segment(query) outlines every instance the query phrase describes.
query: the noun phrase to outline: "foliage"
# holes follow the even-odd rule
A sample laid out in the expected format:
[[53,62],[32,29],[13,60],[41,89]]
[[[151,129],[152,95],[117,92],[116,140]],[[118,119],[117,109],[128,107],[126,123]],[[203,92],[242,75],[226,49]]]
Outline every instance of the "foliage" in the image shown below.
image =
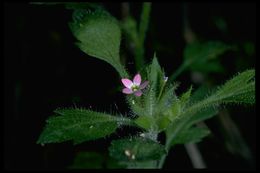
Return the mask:
[[110,153],[111,156],[119,160],[124,162],[131,161],[131,160],[136,162],[143,161],[147,161],[159,159],[161,155],[165,153],[166,152],[163,146],[154,141],[148,139],[142,138],[128,138],[130,139],[126,139],[114,140],[111,144],[111,145],[109,149]]
[[58,109],[54,112],[59,115],[50,117],[47,121],[47,124],[44,130],[38,140],[37,143],[41,144],[52,143],[62,142],[70,140],[74,140],[74,144],[79,144],[85,141],[97,139],[109,135],[115,131],[119,124],[127,123],[128,119],[124,118],[124,119],[110,115],[109,114],[96,112],[84,109]]
[[190,44],[187,45],[184,50],[184,60],[182,64],[180,66],[170,77],[169,81],[174,81],[177,77],[179,75],[184,71],[186,70],[197,71],[205,73],[216,72],[224,72],[224,68],[222,66],[220,62],[219,56],[223,54],[229,50],[234,50],[234,47],[219,41],[210,41],[206,42],[197,42]]
[[119,56],[120,45],[121,37],[121,31],[117,20],[113,17],[107,12],[103,10],[98,9],[94,11],[89,11],[82,9],[76,9],[73,14],[73,21],[69,23],[71,30],[78,41],[76,44],[82,51],[89,55],[105,61],[114,67],[119,73],[121,77],[127,77],[128,75],[126,71],[120,61]]

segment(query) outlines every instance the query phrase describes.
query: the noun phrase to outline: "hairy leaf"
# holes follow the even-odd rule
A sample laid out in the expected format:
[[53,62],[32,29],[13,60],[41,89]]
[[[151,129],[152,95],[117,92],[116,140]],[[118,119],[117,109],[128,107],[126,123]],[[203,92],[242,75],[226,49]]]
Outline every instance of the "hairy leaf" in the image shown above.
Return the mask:
[[83,142],[100,138],[104,137],[111,134],[115,131],[118,126],[117,122],[124,123],[126,119],[121,118],[109,115],[110,114],[96,112],[84,109],[59,109],[54,112],[60,115],[50,117],[47,121],[46,126],[44,130],[41,134],[37,142],[39,144],[52,143],[65,142],[63,141],[73,140],[75,145]]
[[158,116],[156,119],[157,124],[158,128],[159,133],[160,132],[166,129],[171,122],[171,121],[167,116],[161,115],[162,116]]
[[83,9],[79,9],[74,11],[73,16],[73,21],[69,24],[74,36],[78,39],[79,43],[76,43],[80,49],[84,52],[89,55],[105,61],[114,67],[119,73],[121,77],[128,77],[128,75],[120,61],[119,55],[121,36],[121,31],[117,20],[113,17],[107,12],[99,9],[93,12],[88,11]]
[[158,110],[156,110],[157,106],[156,106],[158,103],[157,98],[160,92],[159,92],[164,82],[164,74],[158,62],[155,54],[151,65],[147,67],[148,80],[150,84],[148,85],[150,86],[148,91],[145,95],[144,93],[144,109],[146,113],[148,116],[152,116],[156,115]]
[[167,110],[173,103],[173,102],[177,100],[177,97],[175,93],[176,87],[177,89],[177,84],[172,85],[167,83],[163,89],[161,89],[162,91],[161,97],[159,99],[158,106],[157,104],[158,109],[159,109],[163,111]]
[[216,91],[209,96],[193,104],[182,112],[178,119],[170,124],[167,129],[166,134],[169,140],[167,146],[176,138],[181,131],[195,123],[210,118],[215,115],[216,115],[217,111],[216,107],[221,104],[239,103],[242,104],[253,104],[255,101],[255,79],[254,81],[255,71],[253,70],[247,70],[237,75],[232,79],[226,82],[223,86],[219,87]]
[[139,162],[159,159],[162,154],[166,153],[164,146],[154,141],[144,138],[127,138],[129,139],[124,139],[116,140],[112,141],[111,145],[109,148],[110,156],[118,160],[122,161]]
[[251,104],[255,103],[255,70],[247,70],[242,73],[240,73],[232,79],[226,82],[223,86],[219,88],[214,97],[220,97],[222,98],[222,102],[227,103],[244,103]]
[[151,88],[159,92],[159,89],[161,85],[164,81],[164,74],[162,68],[161,68],[157,59],[156,55],[155,53],[152,61],[152,63],[148,68],[148,79],[151,83]]
[[192,86],[191,86],[188,91],[187,91],[181,95],[180,99],[181,107],[184,108],[189,101],[191,94],[192,90]]
[[201,101],[194,104],[188,108],[185,112],[186,114],[188,113],[192,113],[197,112],[205,108],[213,106],[217,106],[221,104],[235,103],[246,104],[253,104],[255,101],[255,82],[254,78],[255,74],[255,70],[247,70],[237,75],[232,79],[228,81],[222,86],[217,89],[217,91],[212,94],[208,97]]
[[200,87],[193,92],[189,100],[190,103],[193,104],[191,103],[196,103],[204,99],[206,99],[204,98],[208,95],[206,94],[209,94],[209,87],[205,85],[201,85]]
[[138,117],[135,121],[135,122],[138,126],[147,130],[152,129],[152,126],[155,125],[154,118],[150,116],[142,116]]

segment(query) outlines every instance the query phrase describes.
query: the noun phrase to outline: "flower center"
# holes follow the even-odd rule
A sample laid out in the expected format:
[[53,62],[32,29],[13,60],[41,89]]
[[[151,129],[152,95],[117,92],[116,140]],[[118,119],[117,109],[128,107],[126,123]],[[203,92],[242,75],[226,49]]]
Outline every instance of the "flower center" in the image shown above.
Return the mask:
[[139,90],[139,86],[135,85],[132,85],[131,89],[133,90],[131,91],[135,91]]

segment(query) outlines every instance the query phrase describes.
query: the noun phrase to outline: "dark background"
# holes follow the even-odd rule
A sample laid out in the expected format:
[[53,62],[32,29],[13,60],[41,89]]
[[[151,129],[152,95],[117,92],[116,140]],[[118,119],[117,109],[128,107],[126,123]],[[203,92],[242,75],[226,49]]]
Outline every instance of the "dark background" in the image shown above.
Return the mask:
[[[43,147],[35,144],[45,124],[45,120],[52,115],[54,109],[61,107],[83,107],[101,111],[118,111],[124,113],[128,111],[124,101],[124,96],[120,91],[120,80],[115,70],[105,62],[90,57],[79,50],[73,43],[76,41],[69,29],[68,23],[71,19],[72,10],[66,10],[63,6],[31,5],[24,3],[4,3],[4,165],[7,170],[44,170],[63,169],[72,163],[75,153],[80,150],[105,152],[111,140],[133,131],[128,129],[119,131],[106,140],[102,139],[85,143],[75,146],[70,142],[58,144],[50,144]],[[241,44],[245,42],[249,42],[255,45],[256,39],[256,3],[197,3],[189,5],[189,15],[191,26],[195,33],[205,40],[217,39],[230,43]],[[155,50],[161,64],[169,75],[182,63],[182,52],[185,45],[182,34],[182,3],[153,3],[152,8],[151,21],[146,42],[147,50],[146,55],[148,63],[151,58]],[[222,136],[215,118],[208,122],[214,134],[199,144],[208,168],[217,169],[255,169],[255,160],[248,162],[242,158],[227,151]],[[256,125],[255,107],[230,106],[230,110],[232,118],[239,128],[254,157],[256,150]],[[212,76],[219,85],[239,71],[254,67],[255,59],[255,52],[251,56],[233,53],[224,57],[223,64],[227,70],[226,74]],[[170,154],[165,166],[169,169],[188,169],[193,167],[183,146],[177,146]],[[228,32],[224,33],[217,29],[213,22],[214,16],[222,16],[228,24]],[[117,18],[121,19],[120,3],[103,4],[107,10]],[[189,73],[186,72],[178,78],[181,82],[180,91],[185,90],[191,83]],[[139,19],[141,3],[131,3],[131,13]],[[130,60],[127,66],[134,75],[133,66]]]

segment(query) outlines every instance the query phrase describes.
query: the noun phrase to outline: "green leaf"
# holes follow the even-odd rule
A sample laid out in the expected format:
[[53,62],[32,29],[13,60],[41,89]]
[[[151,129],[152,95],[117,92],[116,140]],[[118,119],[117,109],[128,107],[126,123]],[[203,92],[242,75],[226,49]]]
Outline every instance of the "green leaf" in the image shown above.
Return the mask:
[[184,63],[186,67],[190,67],[188,68],[193,71],[208,72],[223,72],[223,68],[219,62],[220,61],[216,58],[218,57],[222,54],[231,49],[231,46],[229,46],[219,41],[208,41],[210,42],[203,43],[199,43],[197,42],[192,44],[188,44],[184,51]]
[[200,142],[202,139],[203,138],[210,134],[210,132],[208,128],[204,128],[192,127],[193,128],[186,129],[182,131],[173,139],[172,144],[172,145],[177,144],[194,143]]
[[182,111],[181,108],[181,104],[179,100],[175,101],[177,102],[174,102],[172,106],[168,116],[171,121],[173,121],[177,118],[178,118]]
[[255,70],[246,70],[236,76],[232,79],[228,81],[209,96],[197,102],[192,104],[183,111],[179,117],[179,118],[172,122],[168,127],[166,131],[167,140],[166,144],[166,148],[168,149],[173,140],[185,129],[193,124],[212,117],[217,114],[217,107],[221,104],[231,104],[229,103],[238,104],[254,104],[255,100],[255,82],[254,78],[255,74]]
[[138,126],[147,130],[152,129],[152,125],[153,126],[155,122],[154,123],[154,118],[150,116],[139,116],[135,121],[135,122]]
[[167,137],[174,136],[172,140],[173,140],[180,135],[181,135],[182,131],[185,131],[190,128],[197,123],[211,118],[216,115],[217,115],[218,111],[217,109],[212,107],[209,107],[192,114],[189,114],[189,116],[183,115],[181,115],[178,119],[174,119],[174,121],[170,124],[166,130],[166,133]]
[[145,112],[141,102],[143,101],[135,96],[128,95],[126,98],[126,101],[130,107],[131,110],[135,117],[136,115],[141,116],[145,115],[146,112]]
[[153,58],[152,63],[148,68],[148,80],[149,80],[151,84],[151,88],[157,91],[159,91],[159,89],[161,85],[164,81],[164,75],[163,71],[158,62],[156,55],[156,53],[155,53]]
[[144,138],[127,138],[129,139],[124,139],[116,140],[112,141],[111,145],[109,148],[110,156],[120,161],[131,162],[139,162],[155,160],[159,159],[162,155],[166,153],[164,146],[154,141]]
[[164,76],[164,74],[158,62],[155,53],[154,56],[152,63],[147,69],[148,79],[149,83],[149,87],[148,91],[144,94],[144,110],[148,116],[154,116],[158,113],[156,109],[158,102],[157,98],[160,92],[159,92],[164,82],[163,78]]
[[254,104],[255,102],[255,80],[254,78],[255,74],[255,70],[247,70],[237,75],[232,79],[226,82],[223,86],[219,87],[218,88],[217,90],[208,97],[187,108],[184,114],[189,114],[201,111],[204,108],[215,106],[215,107],[221,104],[231,104],[229,103],[238,104]]
[[109,115],[110,114],[96,112],[84,109],[59,109],[54,112],[60,115],[50,117],[47,121],[46,127],[41,134],[37,142],[39,144],[52,143],[65,142],[63,141],[73,140],[75,145],[83,142],[100,138],[104,137],[111,134],[115,131],[118,126],[117,123],[119,122],[122,124],[127,123],[128,119],[124,119],[117,117]]
[[221,87],[220,87],[216,93],[213,98],[216,97],[220,97],[224,103],[239,103],[254,104],[255,102],[255,70],[247,70],[242,73],[240,73],[232,79],[228,81]]
[[182,107],[184,107],[186,105],[190,98],[192,90],[192,86],[191,86],[188,91],[187,91],[181,95],[180,100]]
[[79,42],[76,43],[79,48],[84,52],[89,55],[105,61],[114,67],[119,73],[121,77],[128,77],[128,75],[121,63],[119,55],[121,36],[121,31],[117,20],[113,17],[107,12],[103,10],[99,9],[93,12],[88,11],[86,10],[80,9],[74,11],[73,16],[73,21],[69,23],[72,32]]
[[157,117],[157,122],[156,120],[159,130],[158,128],[159,132],[160,132],[166,129],[170,123],[172,121],[166,116],[159,116],[161,117]]
[[160,98],[156,107],[158,110],[160,115],[161,114],[165,115],[169,114],[169,112],[172,106],[173,105],[179,101],[175,93],[175,89],[177,88],[177,85],[165,84],[167,85],[163,88],[165,89],[161,89],[161,93],[162,93]]
[[196,103],[204,99],[205,99],[205,98],[209,93],[209,87],[205,85],[201,85],[199,88],[194,91],[190,98],[189,102],[192,103]]

